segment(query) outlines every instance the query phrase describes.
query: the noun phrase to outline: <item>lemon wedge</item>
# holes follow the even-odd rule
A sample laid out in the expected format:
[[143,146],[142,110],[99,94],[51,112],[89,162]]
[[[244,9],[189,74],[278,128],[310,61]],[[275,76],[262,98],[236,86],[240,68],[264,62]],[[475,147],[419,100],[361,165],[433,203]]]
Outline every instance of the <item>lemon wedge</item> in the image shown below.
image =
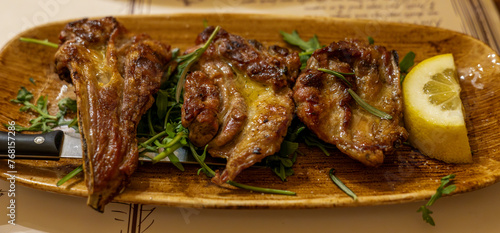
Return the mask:
[[424,60],[412,69],[405,79],[402,86],[403,90],[405,108],[404,113],[405,126],[409,133],[409,142],[422,153],[427,156],[450,163],[468,163],[472,162],[472,157],[465,124],[463,107],[460,97],[460,87],[452,54],[443,54]]

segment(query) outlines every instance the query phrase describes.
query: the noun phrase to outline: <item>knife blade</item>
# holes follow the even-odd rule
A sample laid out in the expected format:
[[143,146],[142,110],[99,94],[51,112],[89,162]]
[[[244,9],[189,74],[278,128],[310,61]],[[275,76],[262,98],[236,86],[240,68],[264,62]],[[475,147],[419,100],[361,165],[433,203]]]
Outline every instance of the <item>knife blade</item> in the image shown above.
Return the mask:
[[[14,154],[16,159],[47,160],[58,160],[61,158],[82,158],[82,151],[80,135],[76,133],[66,132],[60,130],[56,130],[51,132],[39,134],[22,134],[15,132],[6,132],[0,131],[0,159],[5,159],[9,158],[9,154]],[[175,153],[181,163],[198,164],[196,160],[186,149],[182,147],[173,152]],[[221,159],[215,159],[208,156],[207,155],[205,163],[212,165],[225,165],[225,160]],[[160,161],[165,162],[171,162],[167,157]],[[146,161],[150,161],[148,158],[140,157],[140,160]],[[153,152],[147,152],[148,155],[153,156],[157,154]]]

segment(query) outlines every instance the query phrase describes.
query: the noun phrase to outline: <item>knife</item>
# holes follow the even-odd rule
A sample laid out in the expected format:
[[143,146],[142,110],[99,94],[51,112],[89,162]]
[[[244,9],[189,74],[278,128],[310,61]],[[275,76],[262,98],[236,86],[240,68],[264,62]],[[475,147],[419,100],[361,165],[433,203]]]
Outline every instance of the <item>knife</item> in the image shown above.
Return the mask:
[[[4,159],[13,158],[12,154],[14,154],[16,159],[47,160],[58,160],[61,158],[82,158],[82,153],[80,136],[78,133],[64,132],[60,130],[56,130],[51,132],[39,134],[22,134],[15,132],[6,132],[0,131],[0,159]],[[175,153],[181,163],[198,164],[196,160],[186,149],[182,147],[173,152]],[[225,165],[225,160],[212,158],[207,155],[205,163],[212,165]],[[171,162],[167,157],[160,161],[167,162]],[[140,160],[150,161],[148,158],[140,157]],[[157,153],[147,152],[154,156]]]

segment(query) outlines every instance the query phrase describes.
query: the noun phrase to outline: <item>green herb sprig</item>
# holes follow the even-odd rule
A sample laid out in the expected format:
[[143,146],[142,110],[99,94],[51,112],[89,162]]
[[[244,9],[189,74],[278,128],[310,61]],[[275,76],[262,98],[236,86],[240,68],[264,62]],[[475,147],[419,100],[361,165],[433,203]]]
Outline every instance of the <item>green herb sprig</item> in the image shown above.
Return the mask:
[[401,84],[402,84],[406,76],[409,72],[409,69],[414,65],[414,61],[416,54],[413,52],[411,51],[407,53],[399,64],[400,70],[400,80]]
[[354,200],[356,201],[357,199],[357,195],[350,189],[339,179],[335,176],[335,169],[333,168],[329,170],[329,175],[334,184],[338,185],[337,186]]
[[347,73],[335,71],[327,69],[321,68],[318,69],[318,70],[335,76],[341,79],[350,87],[352,87],[352,84],[346,79],[344,75],[354,75],[354,73]]
[[392,116],[372,106],[367,103],[360,97],[351,89],[349,87],[348,91],[349,93],[358,104],[359,105],[370,113],[383,119],[388,119],[388,120],[392,119]]
[[[347,91],[359,105],[370,113],[383,119],[392,119],[392,116],[370,105],[363,100],[360,96],[356,94],[357,93],[350,88]],[[335,76],[340,78],[341,79],[350,87],[352,87],[352,83],[348,82],[344,75],[352,75],[355,73],[344,73],[327,69],[322,68],[318,69],[318,70]]]
[[304,138],[304,142],[309,146],[314,146],[319,148],[326,156],[330,156],[330,154],[328,151],[328,149],[334,149],[335,147],[331,145],[327,144],[322,141],[309,131],[308,134],[306,134]]
[[375,43],[374,38],[370,36],[368,36],[367,39],[369,44],[372,45]]
[[83,171],[83,165],[80,165],[72,171],[59,180],[56,184],[57,187],[61,186],[63,184],[74,177],[78,174]]
[[[257,187],[238,183],[230,180],[226,182],[226,183],[235,187],[236,187],[256,192],[265,193],[275,194],[286,195],[296,195],[296,193],[291,191],[274,189]],[[216,174],[204,161],[206,157],[206,147],[201,155],[198,154],[195,147],[190,143],[189,142],[189,146],[192,153],[194,157],[200,165],[202,168],[198,171],[198,175],[200,172],[204,172],[210,178],[215,176]]]
[[58,44],[50,42],[47,39],[43,40],[42,40],[31,38],[20,37],[19,40],[23,42],[25,42],[39,44],[55,48],[58,48],[59,46]]
[[210,45],[213,40],[219,31],[221,27],[217,26],[212,33],[209,38],[204,45],[193,52],[182,56],[177,57],[176,60],[179,64],[178,68],[178,72],[179,80],[177,83],[176,94],[175,96],[176,102],[179,102],[182,91],[184,87],[186,75],[192,65],[198,61],[198,60]]
[[432,206],[436,200],[442,197],[442,195],[447,195],[455,191],[456,187],[455,185],[449,183],[453,181],[454,177],[455,179],[455,174],[451,174],[441,178],[441,183],[439,187],[437,188],[436,193],[432,195],[430,200],[424,205],[420,207],[417,211],[418,212],[422,212],[422,216],[423,220],[433,226],[435,226],[435,223],[432,217],[431,218],[432,211],[427,208],[431,206]]
[[265,162],[266,166],[270,167],[273,172],[283,181],[287,181],[287,177],[294,174],[293,166],[297,159],[297,154],[298,156],[299,151],[297,151],[298,147],[298,143],[284,140],[281,145],[279,152],[273,155],[266,157]]
[[144,150],[140,153],[144,156],[145,152],[153,152],[158,153],[153,157],[149,157],[153,163],[153,164],[158,162],[167,157],[169,158],[170,162],[180,170],[183,171],[185,170],[182,164],[174,153],[178,149],[185,146],[188,146],[188,142],[187,138],[188,134],[187,129],[183,127],[180,123],[176,122],[169,122],[166,127],[165,130],[155,135],[146,141],[139,144],[139,149],[144,148]]
[[26,131],[35,131],[50,132],[55,127],[63,125],[68,125],[68,127],[76,127],[76,118],[68,121],[64,120],[65,115],[69,112],[76,112],[76,101],[72,99],[68,98],[61,99],[58,103],[59,110],[56,115],[50,115],[48,111],[48,96],[40,96],[34,105],[31,101],[34,97],[33,94],[24,87],[21,87],[17,95],[16,99],[10,100],[11,102],[24,105],[18,110],[21,112],[25,112],[31,110],[34,114],[38,114],[39,116],[29,121],[30,125],[29,127],[24,127],[19,125],[15,125],[15,130],[19,132]]
[[264,159],[266,166],[270,168],[282,181],[287,181],[287,177],[292,176],[294,173],[293,166],[297,160],[297,156],[302,153],[298,149],[299,143],[298,145],[299,136],[306,128],[302,122],[297,118],[293,119],[291,124],[287,131],[287,134],[280,147],[280,151],[273,155],[268,156]]
[[284,41],[292,45],[298,46],[298,47],[302,49],[302,53],[299,53],[301,64],[301,70],[305,69],[307,65],[307,61],[311,56],[314,51],[323,47],[320,43],[317,36],[315,35],[307,41],[302,40],[296,30],[294,30],[291,34],[283,31],[280,31],[280,35],[281,34]]

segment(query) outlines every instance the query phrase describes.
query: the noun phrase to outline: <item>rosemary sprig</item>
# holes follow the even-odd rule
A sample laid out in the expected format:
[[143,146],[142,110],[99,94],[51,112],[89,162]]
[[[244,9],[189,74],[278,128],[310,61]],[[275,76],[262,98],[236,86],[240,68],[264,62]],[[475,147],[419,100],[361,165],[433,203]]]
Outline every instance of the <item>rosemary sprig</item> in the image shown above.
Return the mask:
[[333,182],[334,183],[343,191],[352,198],[354,199],[352,200],[357,200],[357,195],[351,190],[339,179],[333,174],[335,174],[335,170],[333,167],[331,170],[330,168],[329,175],[330,177]]
[[[392,119],[392,116],[372,106],[367,103],[360,97],[350,88],[347,91],[360,106],[372,114],[379,117],[383,119]],[[354,73],[345,73],[331,70],[322,68],[319,68],[318,70],[335,76],[341,79],[350,87],[352,87],[352,84],[343,76],[346,75],[354,75]]]
[[319,68],[318,70],[335,76],[341,79],[350,87],[352,87],[352,84],[346,79],[344,75],[354,75],[354,73],[345,73],[331,70],[322,68]]
[[392,116],[372,106],[367,103],[360,97],[351,89],[349,87],[348,91],[349,93],[358,104],[363,108],[372,114],[379,117],[383,119],[392,119]]

